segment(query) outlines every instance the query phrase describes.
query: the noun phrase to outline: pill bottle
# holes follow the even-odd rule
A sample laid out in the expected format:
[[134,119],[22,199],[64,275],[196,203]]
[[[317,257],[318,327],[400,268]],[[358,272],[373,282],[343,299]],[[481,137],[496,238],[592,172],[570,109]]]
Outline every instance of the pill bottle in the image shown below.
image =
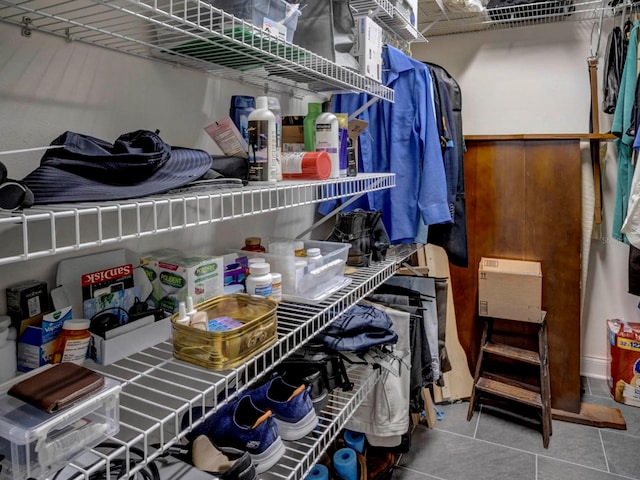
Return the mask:
[[304,246],[304,242],[302,241],[295,241],[294,244],[294,255],[297,257],[306,257],[306,252]]
[[310,271],[323,265],[323,258],[321,254],[321,250],[318,248],[310,248],[306,250],[308,266]]
[[245,240],[245,246],[241,248],[241,250],[254,252],[258,252],[262,253],[266,252],[266,248],[261,245],[261,237],[247,237]]
[[247,277],[246,282],[246,288],[247,294],[252,295],[260,296],[268,298],[272,295],[272,277],[270,273],[270,265],[267,263],[258,263],[250,265],[250,276]]
[[56,340],[53,357],[53,363],[70,362],[78,364],[82,364],[87,356],[87,352],[91,337],[89,332],[90,324],[90,320],[84,319],[72,319],[64,322],[61,332]]
[[280,302],[282,299],[282,274],[273,272],[275,273],[271,273],[272,279],[272,284],[271,282],[272,290],[271,299],[276,302]]

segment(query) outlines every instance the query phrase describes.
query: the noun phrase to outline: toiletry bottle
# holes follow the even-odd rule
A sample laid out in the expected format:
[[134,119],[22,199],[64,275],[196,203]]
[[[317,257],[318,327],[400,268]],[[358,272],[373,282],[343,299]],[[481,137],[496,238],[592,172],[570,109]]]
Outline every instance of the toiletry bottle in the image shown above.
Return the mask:
[[8,338],[9,340],[13,340],[15,342],[17,339],[17,333],[16,328],[12,326],[12,321],[10,316],[8,315],[0,315],[0,328],[5,327],[8,329]]
[[275,161],[273,165],[275,169],[275,175],[277,180],[280,181],[283,179],[282,166],[282,125],[281,110],[278,98],[274,97],[268,97],[268,109],[274,114],[276,123],[276,142]]
[[237,95],[233,95],[231,98],[230,113],[230,117],[244,139],[248,144],[248,116],[255,108],[255,98],[251,96]]
[[329,178],[332,166],[331,158],[327,152],[286,152],[282,154],[282,170],[283,178],[288,179],[299,179],[322,180]]
[[197,310],[195,309],[192,296],[187,296],[186,309],[186,315],[190,320],[197,312]]
[[324,104],[324,112],[317,117],[316,122],[316,151],[328,153],[331,158],[331,172],[328,178],[339,178],[340,174],[339,151],[339,131],[338,118],[328,110],[330,104]]
[[190,323],[190,317],[187,313],[185,302],[179,302],[179,310],[178,317],[175,322],[184,325],[189,325]]
[[257,97],[256,103],[257,107],[249,116],[248,128],[249,130],[249,182],[255,184],[271,184],[276,182],[276,171],[274,166],[276,149],[276,121],[275,116],[268,108],[268,101],[266,96]]
[[322,112],[322,105],[319,103],[308,103],[308,113],[303,122],[304,132],[305,151],[312,152],[316,151],[316,132],[315,127],[316,123],[316,119]]

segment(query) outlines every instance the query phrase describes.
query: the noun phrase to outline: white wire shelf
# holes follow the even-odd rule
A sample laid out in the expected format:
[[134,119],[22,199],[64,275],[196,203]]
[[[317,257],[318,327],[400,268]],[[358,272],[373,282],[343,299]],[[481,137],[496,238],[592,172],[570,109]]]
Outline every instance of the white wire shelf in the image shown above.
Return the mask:
[[[352,276],[353,282],[316,306],[282,302],[278,308],[278,341],[236,369],[215,372],[173,358],[171,342],[164,342],[108,366],[88,365],[94,369],[123,383],[120,401],[120,432],[111,440],[122,447],[108,454],[92,450],[68,466],[61,478],[87,479],[115,458],[128,458],[132,449],[143,452],[145,461],[134,466],[128,465],[125,477],[130,478],[147,463],[160,457],[170,447],[179,443],[189,431],[203,420],[193,420],[189,414],[193,407],[218,407],[247,390],[296,349],[309,340],[347,308],[363,298],[394,274],[398,264],[416,250],[412,246],[401,246],[392,250],[385,261],[360,269]],[[352,391],[346,392],[335,390],[320,419],[319,427],[302,440],[287,443],[285,458],[264,477],[292,480],[302,479],[334,438],[378,379],[378,373],[370,368],[360,366],[348,372],[349,378],[355,385]],[[212,409],[206,416],[214,414]]]
[[[414,25],[408,17],[406,12],[401,11],[388,0],[350,0],[349,4],[353,10],[355,15],[370,15],[391,37],[396,39],[400,43],[410,44],[414,42],[425,42],[426,40],[423,35],[419,32],[416,25]],[[415,12],[416,16],[419,13]]]
[[482,12],[455,12],[441,9],[436,0],[428,0],[419,2],[420,18],[420,30],[427,37],[488,30],[513,28],[562,22],[577,21],[599,20],[601,13],[609,17],[616,11],[601,0],[551,0],[540,2],[487,9]]
[[277,92],[294,94],[298,90],[320,93],[340,91],[363,92],[388,101],[394,101],[394,91],[354,71],[336,64],[310,51],[284,41],[252,24],[221,11],[205,1],[191,0],[0,0],[0,20],[21,26],[22,35],[30,36],[32,31],[41,31],[63,37],[70,41],[79,41],[145,58],[150,58],[206,72]]
[[0,265],[71,252],[93,247],[113,244],[132,239],[211,224],[218,222],[286,209],[388,188],[395,187],[395,174],[361,174],[356,177],[350,177],[324,181],[284,181],[271,186],[251,186],[172,195],[162,195],[115,202],[59,204],[33,207],[18,213],[0,212],[0,240],[3,244]]

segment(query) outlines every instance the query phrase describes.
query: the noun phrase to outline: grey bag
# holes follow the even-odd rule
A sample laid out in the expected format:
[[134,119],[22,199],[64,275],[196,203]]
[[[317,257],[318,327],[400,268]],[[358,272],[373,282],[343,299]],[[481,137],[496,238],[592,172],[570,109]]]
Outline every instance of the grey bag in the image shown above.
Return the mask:
[[355,37],[355,22],[349,6],[349,0],[308,0],[300,2],[301,13],[293,39],[294,43],[342,66],[359,70],[359,64],[350,52],[353,46]]

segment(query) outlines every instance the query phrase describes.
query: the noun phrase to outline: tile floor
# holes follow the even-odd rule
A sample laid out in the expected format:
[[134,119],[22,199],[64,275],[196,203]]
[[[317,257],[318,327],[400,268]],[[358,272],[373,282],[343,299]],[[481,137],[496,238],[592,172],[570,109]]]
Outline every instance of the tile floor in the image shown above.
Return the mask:
[[432,430],[418,425],[413,434],[410,452],[402,456],[392,480],[601,480],[640,479],[640,408],[622,405],[612,400],[605,380],[586,379],[584,402],[620,408],[627,423],[627,430],[604,429],[553,420],[553,432],[548,449],[543,448],[541,431],[536,427],[527,427],[497,415],[485,406],[476,412],[469,423],[466,419],[468,402],[437,406],[445,415]]

